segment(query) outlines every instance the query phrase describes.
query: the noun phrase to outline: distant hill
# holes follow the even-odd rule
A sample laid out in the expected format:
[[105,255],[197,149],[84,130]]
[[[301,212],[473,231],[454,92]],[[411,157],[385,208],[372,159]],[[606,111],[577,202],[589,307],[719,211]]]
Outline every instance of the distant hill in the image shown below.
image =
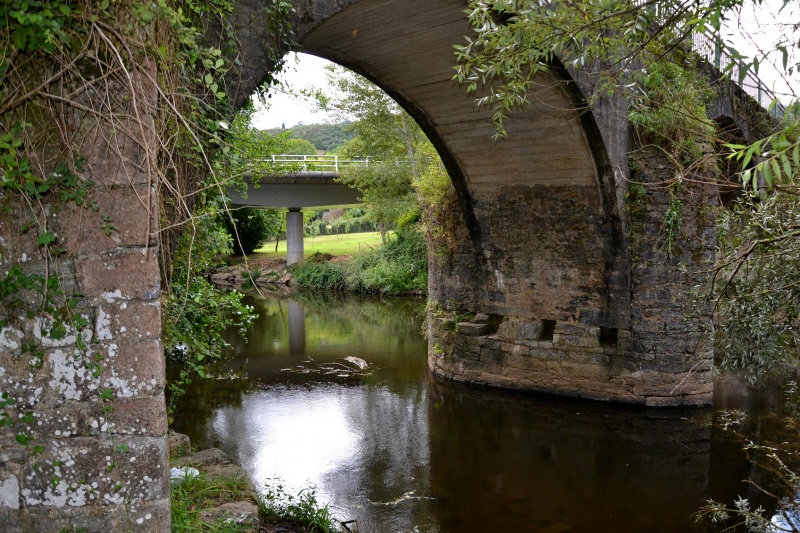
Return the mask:
[[[306,124],[298,125],[286,129],[292,132],[291,138],[305,139],[312,143],[318,150],[330,151],[352,139],[354,135],[345,131],[346,124]],[[265,130],[272,135],[278,134],[285,130],[280,128]]]

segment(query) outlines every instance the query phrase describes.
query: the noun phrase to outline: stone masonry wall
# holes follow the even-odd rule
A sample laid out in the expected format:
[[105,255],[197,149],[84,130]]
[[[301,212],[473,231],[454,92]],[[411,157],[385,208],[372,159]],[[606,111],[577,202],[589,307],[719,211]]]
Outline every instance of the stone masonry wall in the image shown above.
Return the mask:
[[[475,207],[483,238],[474,252],[464,225],[455,228],[453,240],[460,243],[449,254],[433,253],[430,262],[429,365],[436,374],[472,383],[655,406],[710,404],[712,383],[709,375],[711,351],[708,335],[700,327],[701,318],[692,318],[689,305],[693,275],[714,261],[714,215],[706,204],[713,191],[694,190],[687,185],[677,194],[681,202],[681,228],[671,257],[664,248],[664,214],[670,207],[670,191],[662,187],[641,188],[645,195],[634,200],[627,196],[624,242],[615,242],[613,220],[602,216],[589,190],[524,187],[475,194]],[[639,153],[632,179],[650,183],[662,182],[674,176],[671,167],[655,153]],[[624,290],[630,299],[610,296]]]
[[[71,110],[62,119],[87,158],[82,177],[95,181],[88,194],[97,205],[96,211],[49,194],[32,207],[20,196],[8,193],[0,202],[0,275],[5,276],[17,264],[25,274],[37,273],[60,278],[60,286],[87,324],[55,341],[46,334],[53,318],[36,310],[43,296],[35,291],[20,291],[16,296],[29,305],[30,313],[3,306],[1,318],[9,322],[0,332],[0,391],[15,402],[2,409],[10,415],[11,424],[0,427],[0,530],[7,532],[170,530],[170,517],[166,443],[167,421],[164,397],[165,365],[161,340],[161,316],[157,236],[158,226],[156,192],[147,170],[155,163],[153,129],[147,113],[155,113],[155,92],[138,73],[140,123],[97,123],[89,114]],[[44,254],[36,240],[45,228],[53,231],[62,253]],[[39,153],[44,166],[57,147],[44,144]],[[107,232],[109,221],[118,229]],[[103,105],[86,98],[87,105]]]

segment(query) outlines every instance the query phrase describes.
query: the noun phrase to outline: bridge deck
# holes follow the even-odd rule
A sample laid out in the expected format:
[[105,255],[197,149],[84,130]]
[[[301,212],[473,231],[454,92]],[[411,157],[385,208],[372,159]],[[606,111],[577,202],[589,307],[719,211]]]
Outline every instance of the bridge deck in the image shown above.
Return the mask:
[[288,173],[262,177],[248,186],[246,197],[234,188],[227,189],[232,205],[237,206],[264,207],[282,209],[316,209],[349,207],[361,204],[361,192],[336,181],[337,173],[328,171],[295,171]]

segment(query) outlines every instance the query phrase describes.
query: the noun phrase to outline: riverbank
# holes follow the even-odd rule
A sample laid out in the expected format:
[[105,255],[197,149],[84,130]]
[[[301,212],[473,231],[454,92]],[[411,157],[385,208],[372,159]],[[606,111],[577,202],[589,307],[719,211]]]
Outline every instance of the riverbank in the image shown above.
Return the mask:
[[[295,496],[286,493],[280,486],[272,487],[263,495],[259,495],[241,467],[232,462],[222,450],[215,448],[192,452],[189,437],[179,433],[172,433],[169,437],[170,461],[172,532],[206,531],[221,533],[337,533],[342,530],[334,526],[335,520],[326,506],[320,506],[316,500],[313,490],[307,490]],[[345,527],[345,532],[356,530]]]
[[266,254],[251,254],[246,258],[235,258],[237,263],[218,268],[211,276],[211,281],[221,287],[235,287],[253,285],[286,295],[296,289],[317,292],[349,292],[365,294],[404,295],[425,296],[427,289],[427,254],[425,241],[421,232],[415,229],[407,229],[396,232],[386,245],[367,248],[353,254],[337,256],[327,253],[316,253],[307,256],[302,264],[287,266],[285,259]]

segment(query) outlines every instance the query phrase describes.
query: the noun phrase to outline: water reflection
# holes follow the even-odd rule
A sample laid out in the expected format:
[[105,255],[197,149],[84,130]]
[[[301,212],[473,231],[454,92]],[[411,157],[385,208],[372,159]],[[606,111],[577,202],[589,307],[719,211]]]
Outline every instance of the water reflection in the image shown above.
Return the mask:
[[[710,496],[729,503],[742,490],[741,480],[751,473],[737,442],[711,428],[712,410],[651,410],[474,388],[436,380],[427,371],[426,344],[421,335],[423,301],[348,301],[263,299],[250,301],[261,315],[249,331],[247,344],[231,339],[234,358],[230,368],[245,368],[250,381],[233,401],[217,402],[214,389],[194,390],[184,399],[187,406],[206,406],[201,409],[184,409],[174,425],[202,446],[218,445],[235,457],[259,486],[278,476],[291,491],[316,484],[322,500],[331,502],[339,517],[359,520],[362,532],[419,531],[458,533],[497,531],[571,532],[634,531],[697,531],[692,515]],[[724,385],[718,388],[722,405],[729,407],[752,396],[731,394]],[[368,362],[367,372],[334,370],[348,367],[347,356],[356,356]],[[757,494],[752,495],[756,502],[770,504]]]
[[305,312],[303,302],[292,299],[288,300],[288,327],[289,349],[290,354],[294,356],[305,355],[306,351],[305,322]]
[[[710,432],[707,416],[697,412],[657,411],[620,407],[613,408],[588,402],[538,398],[534,401],[515,394],[477,390],[436,383],[430,421],[432,430],[431,457],[433,488],[439,502],[441,526],[444,531],[518,531],[524,523],[529,531],[686,531],[691,525],[689,518],[708,496]],[[480,489],[472,491],[460,490],[466,483]]]

